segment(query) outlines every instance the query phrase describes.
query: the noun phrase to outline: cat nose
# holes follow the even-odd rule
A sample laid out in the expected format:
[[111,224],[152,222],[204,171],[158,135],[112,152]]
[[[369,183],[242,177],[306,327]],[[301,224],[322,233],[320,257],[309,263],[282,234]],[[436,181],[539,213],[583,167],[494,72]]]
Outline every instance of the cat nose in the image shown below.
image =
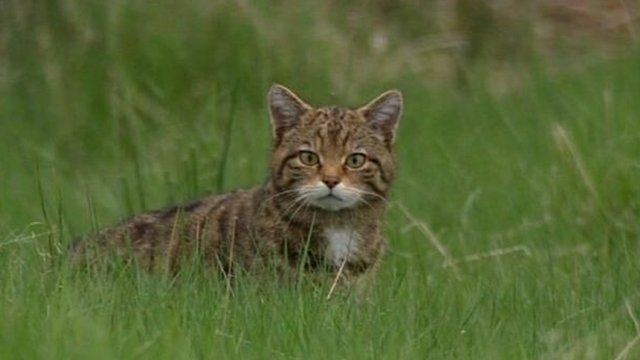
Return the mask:
[[326,177],[323,179],[323,183],[330,189],[331,189],[337,185],[338,185],[340,181],[338,178],[334,177]]

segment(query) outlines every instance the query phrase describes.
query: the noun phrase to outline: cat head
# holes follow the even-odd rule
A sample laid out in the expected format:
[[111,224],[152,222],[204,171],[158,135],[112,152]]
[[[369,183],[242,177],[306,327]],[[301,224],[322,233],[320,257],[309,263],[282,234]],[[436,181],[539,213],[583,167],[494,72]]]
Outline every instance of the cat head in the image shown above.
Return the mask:
[[296,195],[296,199],[316,208],[328,211],[337,211],[381,201],[385,198],[394,175],[395,167],[392,146],[403,106],[402,94],[396,90],[387,91],[365,105],[356,109],[340,107],[312,107],[287,88],[280,85],[273,85],[268,94],[268,100],[273,131],[272,180],[278,192],[288,192]]

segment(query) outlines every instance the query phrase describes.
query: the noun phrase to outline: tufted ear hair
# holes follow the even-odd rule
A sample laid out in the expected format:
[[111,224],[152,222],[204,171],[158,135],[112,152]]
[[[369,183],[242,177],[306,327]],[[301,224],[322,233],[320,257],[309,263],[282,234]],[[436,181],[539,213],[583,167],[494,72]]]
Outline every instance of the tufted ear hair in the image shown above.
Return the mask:
[[297,126],[300,122],[300,118],[308,111],[312,109],[312,107],[299,98],[297,95],[287,88],[278,84],[271,85],[268,95],[268,99],[273,135],[275,139],[280,139],[285,132],[293,127]]
[[398,90],[389,90],[380,95],[369,103],[357,110],[366,120],[371,127],[379,131],[388,144],[392,144],[394,140],[396,130],[402,113],[403,103],[402,93]]

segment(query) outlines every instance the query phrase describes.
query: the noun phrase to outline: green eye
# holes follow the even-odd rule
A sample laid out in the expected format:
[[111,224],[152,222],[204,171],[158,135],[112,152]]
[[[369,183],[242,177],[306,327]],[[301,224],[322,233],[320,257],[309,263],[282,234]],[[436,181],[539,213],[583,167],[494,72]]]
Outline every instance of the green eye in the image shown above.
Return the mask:
[[318,165],[319,161],[318,155],[313,152],[309,151],[302,151],[299,153],[299,157],[300,161],[305,165],[310,166]]
[[365,163],[366,161],[366,157],[364,154],[360,153],[356,153],[349,155],[346,160],[346,165],[351,168],[358,168],[362,167]]

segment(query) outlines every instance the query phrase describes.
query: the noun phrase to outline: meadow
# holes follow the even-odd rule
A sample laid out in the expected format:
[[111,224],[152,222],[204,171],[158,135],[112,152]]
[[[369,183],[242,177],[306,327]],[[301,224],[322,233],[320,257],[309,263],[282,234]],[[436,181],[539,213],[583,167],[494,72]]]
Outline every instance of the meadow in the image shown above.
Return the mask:
[[[65,1],[0,3],[0,358],[125,358],[236,358],[581,359],[640,358],[640,49],[632,43],[620,47],[544,52],[508,41],[489,43],[480,55],[457,52],[458,40],[434,38],[438,26],[425,26],[423,14],[410,7],[362,9],[353,2],[252,2],[246,1],[138,2]],[[360,105],[386,89],[398,88],[405,94],[405,110],[396,143],[400,171],[391,196],[385,227],[390,246],[374,288],[366,300],[343,291],[327,301],[328,288],[302,282],[293,286],[243,277],[233,289],[218,277],[191,270],[176,278],[145,272],[125,264],[107,272],[84,271],[69,265],[66,252],[72,238],[141,211],[187,201],[200,195],[256,185],[265,179],[270,146],[266,93],[272,82],[285,84],[313,104]]]

